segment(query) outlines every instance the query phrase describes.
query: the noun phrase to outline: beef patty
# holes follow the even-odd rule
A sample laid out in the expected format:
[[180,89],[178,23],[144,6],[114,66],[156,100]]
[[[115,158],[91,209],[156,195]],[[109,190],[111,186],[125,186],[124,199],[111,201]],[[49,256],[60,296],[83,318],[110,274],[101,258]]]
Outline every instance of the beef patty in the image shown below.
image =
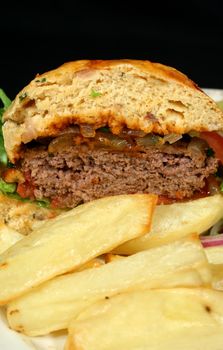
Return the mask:
[[181,199],[191,197],[195,191],[200,191],[205,185],[205,179],[211,174],[215,173],[218,166],[218,162],[215,158],[207,156],[205,150],[193,149],[189,143],[177,141],[174,145],[165,144],[161,147],[147,147],[138,151],[129,151],[123,152],[112,150],[107,150],[102,148],[92,149],[85,145],[73,146],[67,149],[50,155],[45,148],[27,149],[24,155],[22,166],[22,171],[28,175],[29,180],[34,187],[34,194],[37,199],[49,198],[55,202],[60,207],[74,207],[78,204],[109,195],[140,193],[153,193],[171,198]]

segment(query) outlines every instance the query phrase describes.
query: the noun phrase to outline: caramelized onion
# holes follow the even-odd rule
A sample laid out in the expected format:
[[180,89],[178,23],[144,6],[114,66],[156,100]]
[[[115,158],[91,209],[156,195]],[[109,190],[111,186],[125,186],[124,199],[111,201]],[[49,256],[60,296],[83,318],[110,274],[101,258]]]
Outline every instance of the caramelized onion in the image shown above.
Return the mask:
[[72,125],[74,126],[70,126],[64,129],[59,132],[58,136],[66,134],[80,134],[80,129],[78,125]]
[[164,143],[169,142],[167,143],[172,144],[174,143],[182,138],[182,135],[178,134],[176,134],[172,133],[172,134],[165,135],[163,138]]
[[74,133],[68,133],[59,136],[53,139],[50,143],[48,147],[48,152],[51,153],[56,153],[65,150],[69,147],[73,145],[74,145],[74,137],[77,135]]
[[131,144],[125,139],[119,137],[110,133],[97,133],[96,136],[96,146],[98,147],[107,148],[111,148],[115,150],[120,150],[120,151],[131,147]]
[[140,146],[144,147],[153,146],[161,145],[163,143],[163,139],[160,137],[156,135],[152,134],[149,134],[141,138],[137,138],[136,141],[137,145]]
[[197,131],[190,131],[188,134],[192,137],[199,137],[200,135],[201,134]]
[[69,133],[61,135],[53,139],[50,143],[48,147],[48,152],[51,153],[56,153],[65,150],[69,147],[74,145],[78,145],[83,143],[87,143],[91,148],[91,144],[94,148],[107,148],[121,151],[122,150],[126,149],[131,147],[131,145],[128,141],[110,133],[107,133],[97,132],[95,136],[95,138],[84,138],[80,133],[78,138],[76,133]]
[[93,126],[94,125],[86,124],[81,124],[80,127],[80,133],[81,133],[83,137],[90,138],[91,138],[95,137],[95,130]]
[[121,133],[120,132],[120,136],[125,136],[127,135],[133,137],[142,137],[146,136],[146,133],[144,131],[140,130],[127,129],[123,129]]
[[80,134],[85,137],[87,138],[91,137],[95,137],[95,130],[93,126],[88,124],[81,124],[79,127],[78,125],[70,126],[68,127],[63,130],[62,129],[58,135],[71,134]]
[[206,148],[207,150],[207,145],[206,141],[203,140],[199,138],[195,137],[193,137],[188,145],[188,150],[196,152],[204,152]]
[[[120,151],[127,149],[133,149],[136,141],[137,146],[143,147],[156,146],[161,146],[166,142],[173,143],[177,141],[182,138],[182,135],[172,134],[161,137],[152,133],[148,134],[140,130],[124,129],[119,135],[115,135],[110,132],[104,132],[100,130],[95,130],[94,126],[86,124],[82,124],[79,126],[72,126],[67,128],[60,132],[59,136],[58,136],[51,141],[48,147],[48,153],[55,153],[60,151],[65,150],[69,147],[74,145],[78,145],[84,143],[91,147],[96,148],[103,148],[112,149]],[[203,145],[204,141],[200,140],[198,142],[195,137],[190,147],[201,147],[201,143]]]

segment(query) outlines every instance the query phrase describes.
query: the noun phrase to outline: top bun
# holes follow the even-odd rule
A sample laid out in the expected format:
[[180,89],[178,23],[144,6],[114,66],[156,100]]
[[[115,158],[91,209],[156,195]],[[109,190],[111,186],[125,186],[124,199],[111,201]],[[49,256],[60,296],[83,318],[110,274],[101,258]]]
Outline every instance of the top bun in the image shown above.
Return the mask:
[[142,130],[147,133],[154,132],[160,134],[176,133],[181,134],[191,131],[211,131],[223,129],[223,114],[214,101],[198,88],[196,84],[186,76],[175,69],[160,64],[147,61],[131,60],[92,61],[84,60],[67,63],[56,69],[38,76],[18,94],[10,107],[5,113],[3,130],[5,145],[10,161],[14,162],[21,157],[21,145],[39,137],[56,136],[60,130],[72,123],[81,124],[79,123],[92,124],[98,127],[108,125],[114,133],[119,133],[123,127]]

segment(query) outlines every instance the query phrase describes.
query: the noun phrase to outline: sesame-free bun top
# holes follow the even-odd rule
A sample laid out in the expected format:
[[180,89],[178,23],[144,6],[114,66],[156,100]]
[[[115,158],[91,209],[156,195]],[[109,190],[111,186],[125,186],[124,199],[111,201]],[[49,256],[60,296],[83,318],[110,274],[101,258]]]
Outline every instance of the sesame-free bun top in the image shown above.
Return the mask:
[[21,157],[21,145],[29,142],[40,137],[56,136],[60,130],[71,124],[93,124],[96,128],[108,125],[114,133],[119,133],[123,127],[161,134],[177,133],[182,134],[191,131],[211,131],[223,129],[223,114],[214,101],[198,88],[196,84],[186,76],[175,69],[161,64],[147,61],[131,60],[112,60],[108,61],[96,60],[81,60],[67,63],[56,69],[38,76],[17,95],[13,103],[5,113],[3,131],[6,150],[10,161],[14,162]]

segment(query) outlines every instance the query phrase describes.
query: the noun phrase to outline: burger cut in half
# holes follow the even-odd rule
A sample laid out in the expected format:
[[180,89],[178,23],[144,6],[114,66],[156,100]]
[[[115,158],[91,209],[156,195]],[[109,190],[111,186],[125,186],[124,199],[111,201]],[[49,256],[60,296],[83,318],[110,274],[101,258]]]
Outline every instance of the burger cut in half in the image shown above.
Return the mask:
[[96,61],[84,60],[64,64],[59,68],[38,76],[20,92],[5,113],[3,131],[5,146],[10,161],[17,169],[8,169],[2,174],[6,182],[18,182],[17,191],[21,197],[41,200],[47,198],[54,207],[71,208],[81,203],[106,196],[121,194],[144,193],[158,193],[160,203],[168,203],[172,201],[180,201],[207,195],[218,190],[220,183],[216,175],[223,160],[223,140],[218,131],[223,130],[223,114],[216,104],[189,79],[185,75],[174,69],[160,64],[147,61],[126,60],[106,61]]

